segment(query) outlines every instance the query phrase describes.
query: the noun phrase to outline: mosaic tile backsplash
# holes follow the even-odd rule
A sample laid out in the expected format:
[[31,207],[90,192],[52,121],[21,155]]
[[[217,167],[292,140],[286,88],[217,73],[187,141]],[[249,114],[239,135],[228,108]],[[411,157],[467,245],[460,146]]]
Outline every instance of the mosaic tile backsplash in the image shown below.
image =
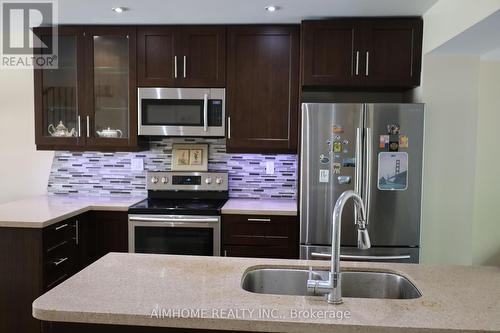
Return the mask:
[[[229,197],[236,198],[296,199],[297,187],[297,155],[226,154],[225,139],[208,139],[166,138],[159,141],[150,142],[150,151],[135,153],[67,152],[56,152],[49,177],[48,192],[52,194],[69,195],[67,194],[125,196],[136,195],[145,196],[147,192],[146,187],[146,171],[170,171],[173,143],[209,143],[209,154],[208,167],[210,171],[227,171],[229,176]],[[131,160],[140,157],[144,162],[144,171],[134,171],[131,167]],[[271,175],[266,175],[266,161],[274,161],[275,172]]]

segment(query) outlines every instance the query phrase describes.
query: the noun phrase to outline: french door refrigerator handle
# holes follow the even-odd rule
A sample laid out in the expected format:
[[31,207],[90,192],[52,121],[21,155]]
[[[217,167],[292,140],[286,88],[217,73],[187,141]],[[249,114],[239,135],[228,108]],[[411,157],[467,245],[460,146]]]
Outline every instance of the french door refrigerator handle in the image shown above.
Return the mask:
[[356,128],[356,145],[355,150],[356,148],[355,163],[355,191],[359,194],[361,195],[362,189],[362,170],[363,172],[362,160],[363,156],[362,155],[362,128]]
[[370,212],[370,203],[372,172],[373,145],[372,130],[371,128],[365,128],[365,153],[364,170],[365,174],[364,185],[364,192],[361,197],[364,199],[366,214],[367,223],[369,222]]
[[[366,256],[360,255],[344,255],[340,254],[340,259],[345,260],[385,260],[383,261],[390,260],[407,260],[411,259],[411,255],[403,255],[385,256],[381,256],[373,255],[375,256],[367,255]],[[326,253],[312,252],[311,255],[312,258],[327,259],[331,259],[331,255],[330,253]]]

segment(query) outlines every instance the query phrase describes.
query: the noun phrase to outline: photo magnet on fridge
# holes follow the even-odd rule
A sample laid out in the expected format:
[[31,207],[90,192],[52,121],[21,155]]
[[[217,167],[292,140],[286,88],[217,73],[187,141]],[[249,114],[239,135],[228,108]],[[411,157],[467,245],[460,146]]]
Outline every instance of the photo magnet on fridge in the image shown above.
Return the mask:
[[377,186],[379,190],[384,191],[406,190],[408,187],[408,154],[405,152],[380,152],[378,156],[378,175]]

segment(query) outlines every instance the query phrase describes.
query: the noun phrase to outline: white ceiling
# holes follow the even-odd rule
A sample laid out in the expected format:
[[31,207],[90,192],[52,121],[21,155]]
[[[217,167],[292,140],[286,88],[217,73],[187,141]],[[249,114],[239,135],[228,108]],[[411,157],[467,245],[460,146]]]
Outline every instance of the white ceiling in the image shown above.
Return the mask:
[[485,57],[490,59],[495,58],[500,59],[500,53],[498,50],[500,47],[500,11],[497,12],[471,27],[454,38],[450,40],[432,52],[433,53],[447,55],[470,55],[479,56],[484,55]]
[[[175,0],[59,0],[59,24],[205,24],[240,23],[299,23],[302,19],[338,16],[419,16],[426,12],[438,0]],[[265,6],[271,4],[282,8],[272,14],[264,10]],[[118,6],[129,7],[128,11],[118,14],[110,9]]]

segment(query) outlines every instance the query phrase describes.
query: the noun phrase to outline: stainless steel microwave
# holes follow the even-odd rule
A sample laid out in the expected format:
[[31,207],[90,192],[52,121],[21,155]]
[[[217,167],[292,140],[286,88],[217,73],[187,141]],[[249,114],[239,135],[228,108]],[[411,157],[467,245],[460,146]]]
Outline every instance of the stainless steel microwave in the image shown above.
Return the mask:
[[139,135],[150,136],[183,136],[206,137],[225,137],[225,89],[221,88],[216,89],[204,88],[138,88],[138,131]]

